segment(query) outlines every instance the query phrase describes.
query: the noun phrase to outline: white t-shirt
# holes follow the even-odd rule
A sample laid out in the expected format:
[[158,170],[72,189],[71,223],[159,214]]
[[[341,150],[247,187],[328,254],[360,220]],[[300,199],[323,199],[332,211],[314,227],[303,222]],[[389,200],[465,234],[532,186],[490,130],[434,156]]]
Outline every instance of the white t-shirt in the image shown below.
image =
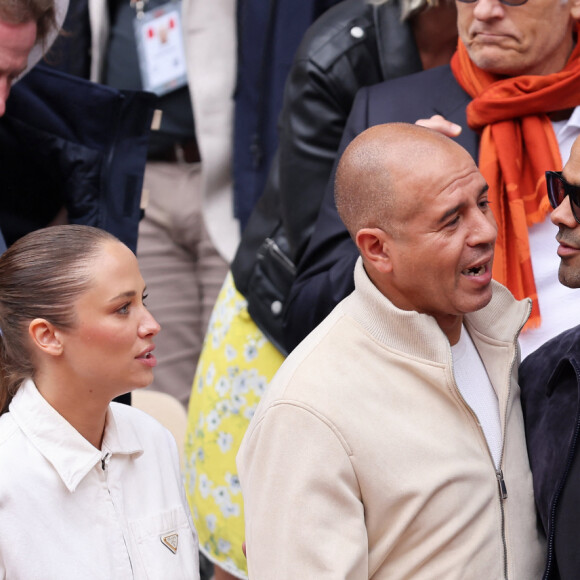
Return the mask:
[[463,326],[458,344],[451,347],[453,362],[453,369],[456,382],[462,397],[476,415],[483,431],[496,469],[499,469],[501,460],[502,442],[501,423],[498,398],[489,379],[486,369],[468,332]]
[[94,447],[71,426],[39,393],[30,379],[21,386],[9,407],[9,412],[0,417],[0,580],[99,580],[156,579],[160,580],[199,579],[198,542],[184,492],[175,441],[170,433],[150,416],[125,404],[111,403],[107,415],[105,432],[101,450]]
[[[557,254],[558,243],[555,238],[559,229],[551,222],[549,214],[544,221],[529,228],[529,239],[532,263],[542,321],[539,329],[525,330],[520,334],[520,343],[523,358],[547,341],[567,329],[580,323],[580,289],[571,289],[561,284],[558,279],[560,260]],[[573,142],[580,134],[580,107],[576,107],[569,119],[552,123],[558,141],[563,164],[567,162]],[[562,168],[552,168],[557,170]]]

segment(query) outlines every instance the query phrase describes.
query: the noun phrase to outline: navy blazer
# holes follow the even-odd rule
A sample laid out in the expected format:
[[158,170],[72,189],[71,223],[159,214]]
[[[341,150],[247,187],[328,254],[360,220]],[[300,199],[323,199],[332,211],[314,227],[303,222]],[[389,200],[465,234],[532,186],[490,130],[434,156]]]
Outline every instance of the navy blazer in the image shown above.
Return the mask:
[[307,28],[323,13],[340,0],[272,0],[237,0],[238,46],[237,79],[234,97],[235,104],[233,158],[234,214],[239,221],[243,232],[253,209],[263,192],[278,141],[277,121],[282,108],[284,85],[297,48]]
[[438,114],[463,127],[462,134],[456,139],[477,161],[479,136],[467,126],[466,108],[471,99],[455,80],[449,64],[359,90],[346,125],[332,174],[322,204],[311,240],[302,258],[297,265],[297,272],[284,313],[284,336],[288,350],[292,350],[306,335],[328,315],[335,305],[354,290],[353,270],[359,253],[338,214],[334,201],[334,177],[339,158],[352,139],[371,126],[391,122],[415,123],[418,119],[425,118]]
[[42,65],[38,65],[14,86],[7,102],[6,113],[0,120],[0,161],[2,168],[0,183],[0,227],[8,246],[27,233],[51,223],[60,208],[67,207],[69,223],[90,225],[110,231],[135,252],[141,213],[140,203],[151,123],[157,99],[154,94],[138,91],[122,91],[69,75]]

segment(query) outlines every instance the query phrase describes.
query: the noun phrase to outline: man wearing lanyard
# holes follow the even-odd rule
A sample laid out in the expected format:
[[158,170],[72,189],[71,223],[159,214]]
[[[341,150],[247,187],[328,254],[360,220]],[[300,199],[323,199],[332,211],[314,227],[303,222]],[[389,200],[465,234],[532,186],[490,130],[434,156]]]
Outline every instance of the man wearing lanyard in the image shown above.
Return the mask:
[[203,215],[202,198],[201,161],[189,88],[187,84],[187,62],[182,33],[181,3],[162,0],[131,2],[127,0],[110,0],[109,5],[111,26],[105,54],[96,64],[102,63],[101,82],[122,89],[144,89],[157,93],[162,116],[158,130],[152,133],[144,183],[144,199],[145,215],[140,224],[137,252],[141,270],[148,283],[148,306],[161,324],[164,331],[157,348],[159,363],[153,388],[175,395],[182,403],[187,404],[196,364],[212,307],[227,271],[227,264],[216,248],[208,233]]

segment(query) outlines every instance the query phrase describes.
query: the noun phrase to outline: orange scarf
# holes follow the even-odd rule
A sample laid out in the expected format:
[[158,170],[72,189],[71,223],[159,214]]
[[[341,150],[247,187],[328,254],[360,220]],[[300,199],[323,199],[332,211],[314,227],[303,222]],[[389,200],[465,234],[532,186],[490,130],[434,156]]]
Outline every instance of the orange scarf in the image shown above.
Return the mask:
[[498,227],[493,273],[494,278],[509,288],[517,299],[529,297],[533,300],[532,313],[527,327],[537,327],[540,323],[540,313],[530,254],[528,227],[543,221],[551,210],[546,191],[544,172],[549,169],[558,170],[563,167],[557,140],[547,113],[572,108],[580,104],[580,44],[576,45],[564,69],[560,72],[544,76],[528,75],[505,78],[488,73],[478,68],[471,60],[461,39],[451,61],[451,68],[458,83],[473,99],[467,108],[467,120],[469,127],[481,133],[479,161],[479,169],[489,185],[489,199]]

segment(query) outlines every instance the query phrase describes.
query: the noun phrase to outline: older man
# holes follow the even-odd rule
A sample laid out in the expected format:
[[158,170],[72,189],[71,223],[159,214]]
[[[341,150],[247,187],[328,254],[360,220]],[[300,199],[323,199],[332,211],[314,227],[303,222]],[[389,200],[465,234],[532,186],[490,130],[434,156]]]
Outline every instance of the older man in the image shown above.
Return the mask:
[[[494,278],[503,283],[519,298],[533,298],[532,316],[520,339],[524,356],[568,326],[570,312],[580,313],[580,291],[567,289],[558,284],[555,274],[558,266],[543,177],[545,170],[562,166],[580,129],[580,47],[575,43],[580,4],[574,0],[478,0],[474,2],[457,1],[459,45],[450,65],[360,90],[345,132],[342,148],[356,135],[369,126],[390,121],[412,122],[437,114],[457,124],[462,130],[457,139],[474,157],[490,187],[491,206],[499,226]],[[353,289],[351,271],[356,258],[356,249],[338,215],[329,190],[323,204],[310,245],[298,267],[298,272],[284,315],[288,347],[292,348],[338,301]]]
[[530,580],[541,577],[543,543],[538,534],[517,380],[517,335],[530,314],[530,301],[519,302],[491,277],[497,227],[489,206],[487,185],[470,155],[456,143],[434,131],[413,125],[395,124],[376,126],[362,133],[347,147],[336,173],[336,207],[361,254],[355,268],[355,289],[288,358],[270,386],[248,429],[237,459],[244,498],[249,578],[384,579],[460,579],[503,578]]
[[[539,515],[549,540],[546,579],[576,580],[580,575],[580,554],[578,549],[580,492],[580,458],[576,450],[578,446],[580,406],[580,326],[576,326],[556,337],[526,358],[521,367],[521,382],[530,460],[533,472],[534,488]],[[547,177],[551,202],[555,209],[550,217],[557,227],[558,253],[560,257],[559,278],[562,284],[571,288],[580,288],[580,141],[575,141],[569,161],[561,173],[549,172]]]

